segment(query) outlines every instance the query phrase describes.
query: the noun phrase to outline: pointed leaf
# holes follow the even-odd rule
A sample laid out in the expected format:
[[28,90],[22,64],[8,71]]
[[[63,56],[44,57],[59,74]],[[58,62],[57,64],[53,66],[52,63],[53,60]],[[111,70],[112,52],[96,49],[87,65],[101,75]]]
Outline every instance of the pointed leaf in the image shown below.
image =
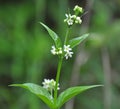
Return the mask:
[[103,85],[94,85],[90,86],[80,86],[69,88],[60,94],[57,100],[57,107],[59,107],[59,108],[66,102],[75,96],[79,94],[80,94],[80,93],[92,88],[101,86]]
[[56,47],[61,47],[61,41],[57,34],[46,25],[40,22],[41,25],[46,29],[53,40],[54,40]]
[[78,45],[89,36],[89,34],[85,34],[81,36],[76,38],[71,39],[68,43],[71,47],[72,48],[73,48]]
[[52,98],[48,91],[42,87],[38,85],[31,83],[26,83],[22,84],[13,84],[9,86],[14,86],[21,87],[28,90],[37,96],[43,101],[50,107],[52,107],[50,108],[54,107],[54,103]]

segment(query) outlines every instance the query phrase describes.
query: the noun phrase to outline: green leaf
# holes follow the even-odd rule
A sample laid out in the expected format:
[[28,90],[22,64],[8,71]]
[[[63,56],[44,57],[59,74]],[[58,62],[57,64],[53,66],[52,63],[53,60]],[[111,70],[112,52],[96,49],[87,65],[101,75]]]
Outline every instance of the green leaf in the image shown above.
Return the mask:
[[70,44],[71,48],[73,48],[78,45],[89,36],[89,34],[85,34],[81,36],[76,38],[71,39],[68,43],[69,46]]
[[60,47],[61,47],[61,41],[57,34],[47,26],[44,24],[40,22],[40,23],[48,32],[51,37],[54,41],[57,48]]
[[59,106],[59,109],[62,105],[70,99],[79,94],[89,89],[96,87],[103,86],[101,85],[93,85],[91,86],[80,86],[69,88],[60,94],[57,100],[57,104],[56,104],[58,108]]
[[22,84],[13,84],[9,86],[14,86],[21,87],[28,90],[37,96],[51,108],[55,107],[54,106],[54,102],[53,99],[47,90],[40,86],[32,83],[26,83]]

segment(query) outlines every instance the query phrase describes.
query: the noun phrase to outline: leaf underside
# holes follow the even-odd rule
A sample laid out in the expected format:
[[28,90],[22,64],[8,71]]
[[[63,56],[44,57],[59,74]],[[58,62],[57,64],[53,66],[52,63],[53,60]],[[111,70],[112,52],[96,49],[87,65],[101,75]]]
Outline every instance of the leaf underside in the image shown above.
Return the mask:
[[13,84],[9,86],[14,86],[23,88],[28,90],[34,94],[38,97],[50,107],[53,108],[54,106],[53,98],[51,96],[47,90],[40,86],[32,83],[26,83],[22,84]]

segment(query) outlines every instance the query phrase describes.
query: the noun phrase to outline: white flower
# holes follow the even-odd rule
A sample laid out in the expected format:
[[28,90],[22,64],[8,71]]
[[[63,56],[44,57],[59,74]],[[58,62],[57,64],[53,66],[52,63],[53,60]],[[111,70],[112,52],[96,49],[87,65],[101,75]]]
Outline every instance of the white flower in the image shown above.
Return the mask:
[[67,23],[69,26],[73,25],[73,21],[74,22],[72,19],[68,19],[67,22]]
[[62,54],[62,48],[61,47],[57,48],[54,46],[52,46],[51,52],[53,55],[57,55]]
[[51,54],[52,53],[54,56],[56,54],[56,50],[55,46],[52,46]]
[[49,87],[50,80],[48,79],[44,79],[44,82],[42,82],[43,86],[43,88],[48,89],[49,89],[50,85]]
[[[56,81],[55,83],[54,79],[48,80],[50,79],[44,79],[44,82],[42,82],[43,86],[43,88],[44,88],[51,92],[53,90],[55,90]],[[58,86],[57,90],[61,89],[59,87],[59,83]]]
[[76,15],[72,15],[71,18],[76,19],[77,16]]
[[66,21],[69,26],[73,25],[74,21],[74,19],[72,19],[76,16],[69,14],[65,14],[66,18],[64,21],[65,23]]
[[71,50],[70,45],[64,45],[64,51],[67,52],[71,51],[72,49]]
[[67,57],[72,57],[73,52],[66,52],[65,57],[67,59],[69,58]]
[[72,57],[73,51],[72,53],[72,48],[70,48],[70,45],[64,45],[65,58],[68,59],[70,57]]
[[66,14],[65,13],[66,19],[71,19],[72,18],[71,14]]
[[81,18],[80,17],[76,17],[75,22],[76,23],[77,23],[81,24],[82,22]]

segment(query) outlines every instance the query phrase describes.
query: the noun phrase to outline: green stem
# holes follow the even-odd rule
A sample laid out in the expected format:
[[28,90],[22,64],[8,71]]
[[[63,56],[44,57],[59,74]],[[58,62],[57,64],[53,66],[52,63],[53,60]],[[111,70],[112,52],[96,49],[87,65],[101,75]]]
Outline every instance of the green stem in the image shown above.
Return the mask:
[[62,64],[62,62],[63,58],[61,57],[60,56],[59,61],[57,71],[56,82],[54,95],[54,99],[55,103],[57,99],[58,89],[57,91],[59,81],[60,75]]
[[64,41],[64,45],[66,45],[67,41],[70,28],[68,28],[66,32],[65,40]]
[[[61,69],[62,66],[63,56],[60,56],[59,59],[57,71],[56,80],[55,90],[54,95],[54,102],[56,102],[58,94],[58,90],[57,90],[59,82]],[[65,40],[64,41],[64,45],[66,45],[68,37],[69,31],[69,27],[66,32]]]

